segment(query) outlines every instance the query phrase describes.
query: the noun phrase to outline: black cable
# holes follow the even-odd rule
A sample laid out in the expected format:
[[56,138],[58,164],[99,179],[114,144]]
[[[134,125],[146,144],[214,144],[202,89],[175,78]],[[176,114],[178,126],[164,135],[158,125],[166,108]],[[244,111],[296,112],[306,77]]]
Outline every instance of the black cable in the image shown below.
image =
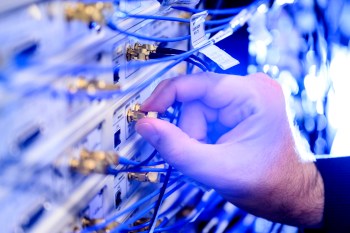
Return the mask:
[[[185,51],[177,49],[161,47],[158,47],[156,50],[157,53],[166,54],[176,54],[176,55],[184,53]],[[210,70],[210,65],[205,61],[201,58],[200,57],[193,54],[190,57],[196,60],[206,66],[207,69]]]
[[[176,55],[184,53],[185,51],[179,49],[167,48],[161,47],[163,48],[158,47],[156,51],[158,52],[156,53],[169,54],[176,54]],[[206,66],[209,71],[210,69],[210,65],[205,61],[201,58],[200,57],[193,54],[190,57],[196,60],[201,63]]]
[[186,59],[185,60],[185,61],[199,68],[203,71],[206,72],[208,71],[207,67],[201,63],[197,61],[193,60],[195,59],[188,58]]
[[272,233],[277,224],[274,222],[273,223],[271,226],[269,231],[267,232]]
[[167,171],[166,176],[164,180],[163,186],[161,188],[156,205],[154,209],[154,213],[150,222],[151,224],[150,223],[149,233],[152,233],[154,230],[156,226],[157,220],[159,214],[159,210],[163,201],[163,198],[169,182],[172,171],[172,167],[170,166],[169,166]]
[[157,150],[154,150],[148,158],[147,158],[143,161],[138,164],[137,167],[145,166],[146,165],[155,157],[158,152]]
[[[187,51],[169,48],[160,48],[158,47],[155,53],[151,53],[149,56],[150,59],[156,59],[163,58],[169,56],[178,55],[183,53]],[[210,72],[211,68],[210,65],[204,60],[198,56],[194,55],[192,55],[188,58],[192,60],[192,61],[184,59],[186,60],[184,61],[190,62],[190,63],[195,65],[198,66],[197,63],[198,63],[204,66],[206,70],[209,70]]]
[[281,233],[283,229],[284,225],[285,224],[280,224],[280,225],[276,232],[279,233]]

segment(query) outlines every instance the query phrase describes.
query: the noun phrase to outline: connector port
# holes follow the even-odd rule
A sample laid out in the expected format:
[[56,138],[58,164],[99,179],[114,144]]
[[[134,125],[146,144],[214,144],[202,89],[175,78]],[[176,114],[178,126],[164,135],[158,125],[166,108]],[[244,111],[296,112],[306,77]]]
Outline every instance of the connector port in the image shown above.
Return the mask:
[[118,129],[114,134],[114,148],[117,148],[121,143],[121,129]]
[[146,114],[140,111],[141,105],[139,104],[135,104],[134,106],[130,108],[127,112],[127,121],[129,124],[138,120],[144,117],[145,117]]
[[18,149],[23,150],[25,149],[34,143],[34,142],[41,134],[42,130],[40,127],[36,126],[37,127],[33,127],[26,131],[23,135],[19,136],[17,144]]
[[22,221],[21,225],[20,223],[20,228],[25,232],[29,231],[39,220],[45,213],[49,204],[45,202],[41,202],[43,203],[40,203],[31,210]]
[[122,194],[121,191],[117,191],[115,194],[115,208],[117,209],[120,205],[122,201],[121,194]]

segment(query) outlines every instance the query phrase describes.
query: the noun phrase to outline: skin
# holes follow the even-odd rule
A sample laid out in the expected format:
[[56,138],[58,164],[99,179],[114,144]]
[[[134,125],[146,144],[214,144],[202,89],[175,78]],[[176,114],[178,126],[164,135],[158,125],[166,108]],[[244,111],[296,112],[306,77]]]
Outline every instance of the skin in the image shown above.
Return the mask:
[[166,80],[160,83],[151,96],[145,102],[142,107],[142,111],[151,111],[164,112],[176,101],[183,103],[183,109],[178,127],[164,120],[148,118],[144,118],[138,121],[136,125],[137,132],[156,148],[166,161],[184,174],[214,189],[235,205],[255,215],[286,224],[309,227],[319,225],[322,221],[324,201],[324,189],[322,179],[313,161],[301,161],[302,149],[297,148],[286,112],[285,102],[282,90],[279,84],[264,74],[256,74],[248,76],[238,76],[209,73],[200,73]]

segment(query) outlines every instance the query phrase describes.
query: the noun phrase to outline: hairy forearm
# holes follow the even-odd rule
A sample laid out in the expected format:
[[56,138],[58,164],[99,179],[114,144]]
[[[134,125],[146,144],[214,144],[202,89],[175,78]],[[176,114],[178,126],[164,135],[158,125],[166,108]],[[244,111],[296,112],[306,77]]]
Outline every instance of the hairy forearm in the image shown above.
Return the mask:
[[285,144],[282,148],[277,151],[269,151],[271,155],[273,153],[279,154],[283,152],[284,156],[280,157],[276,157],[270,169],[266,169],[266,173],[260,174],[258,179],[256,179],[254,183],[250,185],[252,188],[244,187],[247,191],[238,195],[235,193],[223,193],[221,194],[234,204],[250,213],[273,221],[296,226],[311,227],[318,226],[322,222],[324,207],[324,186],[322,178],[314,163],[311,161],[305,162],[301,161],[299,154],[291,144]]
[[[299,171],[295,170],[293,175],[289,181],[285,182],[281,185],[277,185],[269,191],[263,187],[255,189],[254,193],[247,193],[245,197],[240,198],[229,194],[223,194],[226,198],[239,207],[253,214],[273,221],[295,226],[312,227],[316,227],[321,224],[323,215],[324,203],[324,191],[322,178],[313,163],[308,163],[303,165],[303,171]],[[251,194],[255,198],[248,198]],[[262,185],[265,183],[262,180]]]
[[323,215],[324,203],[324,188],[322,178],[315,165],[311,162],[303,164],[300,174],[295,174],[295,176],[287,185],[285,195],[282,189],[281,192],[281,200],[279,205],[279,209],[277,209],[277,215],[271,216],[271,219],[291,225],[311,227],[321,224]]

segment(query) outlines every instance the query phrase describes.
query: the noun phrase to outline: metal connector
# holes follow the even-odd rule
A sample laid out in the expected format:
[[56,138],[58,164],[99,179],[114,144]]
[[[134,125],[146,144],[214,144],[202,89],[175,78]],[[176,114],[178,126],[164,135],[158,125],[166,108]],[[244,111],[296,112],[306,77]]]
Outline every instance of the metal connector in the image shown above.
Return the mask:
[[[143,218],[141,218],[137,220],[133,223],[133,226],[138,226],[146,223],[151,221],[151,218],[141,217]],[[128,233],[134,233],[148,231],[150,230],[150,226],[146,226],[138,230],[129,231]],[[156,226],[159,226],[162,221],[161,219],[158,219],[156,223]]]
[[87,217],[83,217],[81,220],[82,227],[84,228],[93,226],[100,223],[104,222],[104,219],[91,219]]
[[71,159],[70,164],[71,168],[84,174],[97,173],[101,173],[106,174],[107,168],[112,165],[118,165],[119,157],[115,152],[97,151],[89,151],[85,149],[82,149],[79,154],[79,158],[75,158]]
[[158,112],[144,112],[139,109],[141,109],[141,105],[139,104],[135,104],[133,108],[128,110],[127,115],[127,119],[128,123],[136,122],[137,121],[141,119],[146,117],[153,118],[158,118]]
[[158,46],[150,44],[145,44],[135,43],[133,47],[131,47],[127,48],[126,57],[127,61],[134,60],[148,60],[151,53],[155,53]]
[[131,180],[136,180],[140,182],[146,182],[157,183],[161,180],[160,179],[159,173],[155,172],[137,173],[130,172],[129,174],[128,172],[128,179]]
[[109,84],[102,80],[88,80],[82,77],[76,79],[72,81],[68,84],[68,89],[70,93],[75,93],[81,91],[85,91],[92,94],[96,93],[98,91],[119,90],[120,90],[120,86],[115,84]]
[[[101,218],[99,219],[92,219],[85,217],[84,216],[81,220],[82,226],[84,228],[91,227],[97,224],[100,224],[104,222],[106,220]],[[93,232],[100,233],[105,233],[109,232],[115,228],[120,225],[120,223],[115,221],[114,221],[110,223],[103,228],[97,231],[95,231]]]
[[104,2],[98,2],[94,3],[77,3],[75,4],[71,3],[67,3],[65,9],[65,17],[67,21],[71,21],[75,20],[84,22],[89,23],[95,22],[101,24],[105,24],[106,18],[106,17],[110,17],[113,13],[114,12],[112,3]]

